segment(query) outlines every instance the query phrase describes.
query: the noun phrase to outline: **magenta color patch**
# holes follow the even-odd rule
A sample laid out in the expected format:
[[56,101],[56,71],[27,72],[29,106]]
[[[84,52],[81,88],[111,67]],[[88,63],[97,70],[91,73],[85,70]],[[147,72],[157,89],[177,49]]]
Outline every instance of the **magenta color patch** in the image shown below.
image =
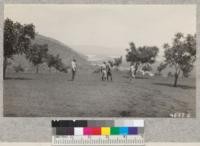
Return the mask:
[[83,134],[86,135],[92,135],[92,128],[87,128],[89,127],[85,128],[87,127],[83,128]]

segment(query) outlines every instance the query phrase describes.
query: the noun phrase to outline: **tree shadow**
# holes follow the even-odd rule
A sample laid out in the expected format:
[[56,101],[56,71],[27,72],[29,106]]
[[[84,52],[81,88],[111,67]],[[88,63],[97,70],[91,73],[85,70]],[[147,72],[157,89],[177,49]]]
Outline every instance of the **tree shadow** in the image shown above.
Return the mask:
[[129,117],[131,113],[129,112],[131,111],[122,111],[118,114],[122,117]]
[[183,85],[178,85],[175,87],[172,85],[174,84],[166,83],[152,83],[155,85],[164,86],[171,87],[175,88],[188,89],[196,89],[196,87],[195,86]]
[[4,81],[5,80],[34,80],[32,78],[20,77],[5,77]]
[[76,80],[70,79],[66,80],[68,81],[73,82]]
[[[142,76],[144,77],[140,76],[137,76],[133,79],[150,79],[148,77]],[[131,77],[127,75],[126,75],[121,76],[127,79],[130,79]]]
[[40,116],[35,114],[29,113],[31,114],[24,114],[10,113],[4,113],[4,115],[2,116],[7,117],[25,117],[23,118],[29,117],[33,117],[31,118],[36,117],[43,117],[45,116]]
[[135,79],[148,79],[150,78],[143,76],[145,77],[140,76],[136,76]]

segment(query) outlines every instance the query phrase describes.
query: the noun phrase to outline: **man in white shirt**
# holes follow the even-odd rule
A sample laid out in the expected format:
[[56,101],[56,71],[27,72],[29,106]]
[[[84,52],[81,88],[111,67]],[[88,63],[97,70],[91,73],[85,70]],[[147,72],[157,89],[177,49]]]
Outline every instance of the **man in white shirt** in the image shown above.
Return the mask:
[[104,61],[101,67],[102,78],[102,82],[103,81],[107,79],[106,65],[106,63]]
[[72,82],[74,80],[77,68],[76,61],[74,58],[71,63],[72,73]]

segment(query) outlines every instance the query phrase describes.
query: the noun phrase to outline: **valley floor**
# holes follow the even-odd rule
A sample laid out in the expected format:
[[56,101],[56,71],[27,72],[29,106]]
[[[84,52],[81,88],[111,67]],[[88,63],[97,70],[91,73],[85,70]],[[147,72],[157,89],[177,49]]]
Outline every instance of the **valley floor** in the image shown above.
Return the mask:
[[78,72],[76,81],[70,81],[71,74],[28,74],[23,73],[7,74],[7,78],[4,82],[4,116],[25,117],[47,117],[51,116],[56,117],[131,117],[169,117],[170,114],[175,113],[190,113],[192,117],[195,117],[195,108],[196,106],[195,101],[196,94],[195,83],[195,79],[180,79],[178,83],[180,86],[175,88],[171,86],[173,82],[173,78],[153,77],[154,78],[143,79],[139,78],[131,81],[127,78],[127,74],[123,72],[113,72],[113,82],[104,82],[100,80],[100,75],[87,71]]

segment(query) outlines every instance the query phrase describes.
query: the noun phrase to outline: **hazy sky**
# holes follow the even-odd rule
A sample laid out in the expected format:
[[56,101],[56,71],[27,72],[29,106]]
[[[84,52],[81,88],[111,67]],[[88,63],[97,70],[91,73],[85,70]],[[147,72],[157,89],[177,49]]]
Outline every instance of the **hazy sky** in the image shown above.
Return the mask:
[[24,5],[16,4],[14,5],[5,5],[5,18],[9,17],[15,21],[18,21],[22,23],[33,23],[36,27],[36,31],[43,35],[54,38],[75,49],[76,50],[86,54],[103,54],[114,55],[125,54],[125,49],[129,47],[129,42],[135,42],[136,46],[147,45],[154,45],[161,47],[166,42],[171,42],[173,35],[177,32],[190,33],[194,34],[196,31],[196,5],[54,5],[50,4]]

